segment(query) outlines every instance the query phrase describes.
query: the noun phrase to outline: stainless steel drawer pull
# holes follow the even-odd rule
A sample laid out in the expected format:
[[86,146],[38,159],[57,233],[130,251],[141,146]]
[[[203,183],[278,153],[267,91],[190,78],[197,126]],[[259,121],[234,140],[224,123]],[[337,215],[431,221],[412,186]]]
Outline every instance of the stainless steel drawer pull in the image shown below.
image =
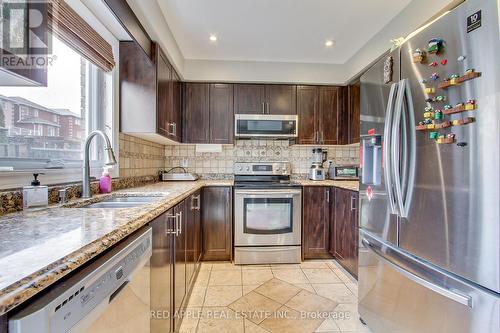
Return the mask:
[[464,295],[438,285],[424,279],[407,271],[393,263],[378,252],[381,251],[374,245],[364,238],[363,237],[362,242],[366,247],[370,248],[377,257],[392,268],[410,280],[418,284],[423,287],[431,290],[445,297],[468,307],[472,308],[473,306],[472,297],[468,295]]

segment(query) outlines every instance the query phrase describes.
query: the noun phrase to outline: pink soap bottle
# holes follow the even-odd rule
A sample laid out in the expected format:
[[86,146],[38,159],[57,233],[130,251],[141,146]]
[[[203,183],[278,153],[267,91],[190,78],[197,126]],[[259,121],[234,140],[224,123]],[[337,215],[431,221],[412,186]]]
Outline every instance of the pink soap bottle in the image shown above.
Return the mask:
[[112,180],[109,174],[109,170],[108,172],[109,167],[104,167],[103,170],[102,175],[99,182],[99,192],[102,193],[111,193],[112,191]]

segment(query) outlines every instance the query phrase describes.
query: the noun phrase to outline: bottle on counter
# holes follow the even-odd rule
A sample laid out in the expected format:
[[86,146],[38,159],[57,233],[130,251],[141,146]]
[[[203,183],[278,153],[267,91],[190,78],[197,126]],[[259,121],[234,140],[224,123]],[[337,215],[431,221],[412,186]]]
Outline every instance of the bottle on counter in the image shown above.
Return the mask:
[[102,176],[100,177],[99,186],[99,193],[111,193],[112,191],[112,180],[110,175],[109,174],[109,170],[110,166],[104,166],[103,169]]
[[34,173],[33,175],[34,179],[31,182],[31,186],[23,186],[23,210],[30,210],[46,208],[48,205],[48,186],[42,186],[39,180],[38,181],[38,176],[44,173]]

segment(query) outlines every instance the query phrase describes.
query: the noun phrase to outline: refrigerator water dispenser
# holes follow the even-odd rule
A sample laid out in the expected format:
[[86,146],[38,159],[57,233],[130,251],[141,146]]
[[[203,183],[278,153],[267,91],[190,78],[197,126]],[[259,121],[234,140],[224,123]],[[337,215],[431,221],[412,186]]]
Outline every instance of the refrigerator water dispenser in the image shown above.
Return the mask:
[[382,142],[381,135],[370,135],[368,136],[362,137],[362,165],[361,182],[366,185],[381,185],[382,153]]

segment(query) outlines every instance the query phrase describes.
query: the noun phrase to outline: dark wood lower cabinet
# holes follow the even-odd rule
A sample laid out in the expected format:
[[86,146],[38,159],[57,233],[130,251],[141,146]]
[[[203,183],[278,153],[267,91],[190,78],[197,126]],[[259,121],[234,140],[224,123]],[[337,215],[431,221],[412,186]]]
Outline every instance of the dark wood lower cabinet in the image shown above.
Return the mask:
[[151,332],[178,332],[182,319],[180,315],[185,307],[196,277],[200,267],[201,247],[201,240],[200,191],[198,191],[150,223],[153,230],[153,254],[151,260],[151,308],[153,315],[151,323]]
[[303,190],[303,255],[304,259],[332,258],[329,252],[330,232],[330,211],[331,187],[317,186],[305,186]]
[[231,260],[232,256],[232,194],[231,187],[205,187],[202,191],[202,202],[201,206],[202,220],[203,248],[203,260]]
[[358,193],[350,190],[335,188],[334,217],[331,225],[333,230],[331,237],[330,253],[332,253],[337,261],[348,271],[357,278],[358,260]]

